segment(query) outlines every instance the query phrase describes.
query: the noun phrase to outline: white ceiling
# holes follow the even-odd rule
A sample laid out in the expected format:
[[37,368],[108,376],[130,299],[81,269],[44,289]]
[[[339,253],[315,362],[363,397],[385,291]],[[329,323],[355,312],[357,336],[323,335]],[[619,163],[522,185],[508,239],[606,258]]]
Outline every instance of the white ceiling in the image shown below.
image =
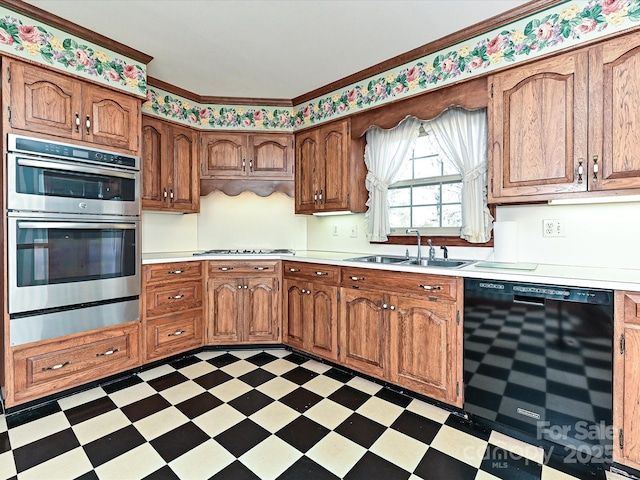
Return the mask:
[[148,67],[148,75],[201,95],[218,96],[291,99],[525,3],[525,0],[27,0],[31,4],[155,57]]

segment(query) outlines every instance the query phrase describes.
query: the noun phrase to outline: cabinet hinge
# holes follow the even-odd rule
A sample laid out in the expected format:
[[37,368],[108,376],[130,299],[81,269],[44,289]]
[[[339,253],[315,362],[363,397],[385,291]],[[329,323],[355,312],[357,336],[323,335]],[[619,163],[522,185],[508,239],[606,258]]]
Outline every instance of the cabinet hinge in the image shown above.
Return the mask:
[[340,354],[341,350],[339,344],[337,347],[337,356],[340,357]]
[[346,201],[347,201],[347,205],[351,204],[350,203],[350,194],[347,194]]
[[460,386],[459,382],[456,382],[456,396],[457,398],[460,394]]
[[208,293],[209,289],[209,280],[207,280],[206,285],[206,290]]
[[141,138],[137,137],[137,148],[141,147],[140,146],[140,139]]
[[456,325],[460,325],[460,312],[461,311],[457,310],[456,315]]
[[347,134],[350,134],[350,124],[348,124],[347,127]]
[[624,447],[624,433],[623,429],[620,429],[619,432],[619,445],[620,449],[623,449]]
[[280,327],[277,327],[277,338],[280,338]]
[[492,99],[494,95],[494,85],[492,82],[491,86],[490,95]]
[[10,67],[7,67],[7,82],[10,83],[11,83],[11,72]]
[[620,337],[620,354],[624,354],[625,348],[625,336],[623,332]]
[[8,121],[11,122],[11,107],[9,106],[7,107],[8,117]]
[[341,294],[339,290],[337,293],[337,301],[340,302],[341,300]]
[[280,285],[279,280],[276,280],[276,287],[277,291],[280,291]]
[[492,177],[491,179],[490,186],[492,194],[494,190],[494,182]]

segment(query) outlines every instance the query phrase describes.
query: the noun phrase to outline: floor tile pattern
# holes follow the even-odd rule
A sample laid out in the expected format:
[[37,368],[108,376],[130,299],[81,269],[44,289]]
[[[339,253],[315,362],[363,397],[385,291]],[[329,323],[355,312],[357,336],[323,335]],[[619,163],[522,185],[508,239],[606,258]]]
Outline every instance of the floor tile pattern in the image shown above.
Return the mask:
[[[570,480],[575,478],[543,464],[541,450],[498,433],[474,429],[459,417],[437,407],[339,369],[283,349],[264,350],[204,351],[47,404],[41,408],[0,417],[0,478],[13,479],[306,479],[429,479],[458,480],[519,479]],[[604,479],[604,472],[589,478]]]

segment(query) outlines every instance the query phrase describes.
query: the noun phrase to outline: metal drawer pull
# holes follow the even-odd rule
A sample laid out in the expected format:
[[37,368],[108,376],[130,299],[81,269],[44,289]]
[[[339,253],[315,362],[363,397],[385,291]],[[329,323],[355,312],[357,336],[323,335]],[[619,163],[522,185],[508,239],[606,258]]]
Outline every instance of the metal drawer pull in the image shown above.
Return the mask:
[[354,281],[361,281],[365,280],[365,277],[361,277],[351,276],[350,279]]
[[218,267],[218,270],[225,271],[233,270],[233,267]]
[[268,267],[254,267],[254,270],[262,271],[267,270],[270,268]]
[[442,286],[438,285],[436,285],[432,286],[419,284],[418,286],[421,288],[423,288],[425,290],[442,290]]
[[103,353],[100,353],[96,354],[96,357],[107,356],[111,355],[121,350],[119,348],[115,348],[107,351]]
[[49,367],[44,367],[43,366],[42,371],[56,370],[64,367],[72,363],[70,361],[66,361],[66,362]]
[[184,272],[183,270],[176,270],[172,271],[169,271],[168,274],[180,274]]
[[179,294],[181,295],[169,296],[168,299],[180,299],[184,297],[185,295],[183,294]]
[[169,333],[168,336],[178,336],[186,332],[184,331],[186,330],[177,330],[177,331],[173,333]]
[[289,271],[292,272],[300,272],[300,269],[294,268],[289,268]]
[[90,130],[91,124],[90,116],[88,115],[86,115],[86,134],[89,135],[91,134]]
[[79,133],[79,129],[81,121],[80,122],[79,113],[77,112],[75,112],[75,132],[78,133]]
[[328,272],[316,271],[315,274],[320,276],[324,276],[328,275]]

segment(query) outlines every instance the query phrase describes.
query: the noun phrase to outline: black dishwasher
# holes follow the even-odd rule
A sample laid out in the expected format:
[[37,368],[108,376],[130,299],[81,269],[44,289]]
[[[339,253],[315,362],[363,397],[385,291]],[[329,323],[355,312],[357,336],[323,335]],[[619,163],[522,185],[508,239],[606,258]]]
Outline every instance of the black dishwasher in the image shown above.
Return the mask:
[[477,420],[488,420],[532,435],[548,444],[561,446],[558,452],[607,459],[611,457],[612,433],[613,291],[606,290],[476,279],[465,279],[464,300],[464,410]]

